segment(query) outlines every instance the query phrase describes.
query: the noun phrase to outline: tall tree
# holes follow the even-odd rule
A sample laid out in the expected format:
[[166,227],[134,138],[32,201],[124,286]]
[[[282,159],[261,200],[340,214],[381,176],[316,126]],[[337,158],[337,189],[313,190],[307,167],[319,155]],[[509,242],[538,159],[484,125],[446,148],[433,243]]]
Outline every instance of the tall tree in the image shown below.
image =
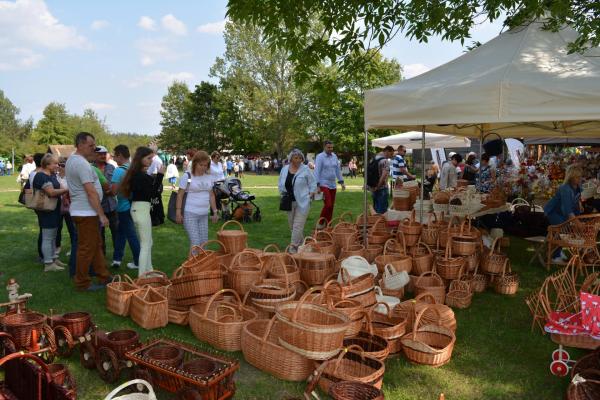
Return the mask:
[[[555,30],[565,24],[570,25],[582,35],[569,46],[571,51],[580,51],[588,47],[594,47],[600,45],[600,8],[597,1],[585,0],[440,0],[433,1],[413,0],[380,0],[375,2],[370,0],[261,0],[228,0],[228,17],[236,22],[250,22],[262,29],[269,44],[273,47],[289,51],[291,60],[298,63],[298,70],[304,75],[312,75],[321,61],[326,60],[344,65],[345,70],[356,69],[364,63],[364,59],[353,58],[351,54],[371,48],[381,48],[399,33],[424,43],[432,36],[440,36],[446,40],[463,42],[470,37],[470,33],[478,22],[483,20],[494,21],[505,16],[504,25],[517,26],[543,16],[548,17],[546,27]],[[320,35],[308,35],[315,24],[315,18],[322,27]]]
[[[294,66],[288,59],[289,54],[285,51],[269,49],[263,45],[263,37],[261,31],[246,24],[227,23],[224,35],[226,47],[225,54],[217,59],[211,70],[211,76],[220,79],[222,102],[233,104],[236,108],[242,123],[258,136],[264,148],[273,150],[281,156],[285,148],[296,140],[300,136],[299,115],[300,94],[293,82]],[[247,151],[247,149],[236,149],[242,151]]]
[[43,112],[43,116],[38,122],[33,134],[33,139],[40,145],[65,144],[70,144],[72,141],[73,135],[69,125],[69,117],[65,105],[57,102],[52,102],[46,106]]
[[21,155],[31,151],[31,149],[34,145],[30,139],[33,123],[31,119],[24,122],[18,119],[19,109],[4,94],[0,89],[0,155],[6,156],[10,154],[14,148],[17,155]]
[[161,132],[159,136],[159,140],[161,147],[175,151],[183,151],[187,146],[185,138],[186,121],[185,114],[186,104],[190,92],[188,86],[183,82],[175,82],[168,87],[167,94],[163,97],[161,105]]
[[196,147],[206,149],[209,151],[216,150],[221,150],[227,147],[229,141],[220,133],[218,127],[219,109],[217,106],[217,99],[218,89],[216,85],[206,82],[201,82],[200,85],[196,85],[195,90],[189,94],[184,106],[186,126],[186,142],[190,143],[189,147]]

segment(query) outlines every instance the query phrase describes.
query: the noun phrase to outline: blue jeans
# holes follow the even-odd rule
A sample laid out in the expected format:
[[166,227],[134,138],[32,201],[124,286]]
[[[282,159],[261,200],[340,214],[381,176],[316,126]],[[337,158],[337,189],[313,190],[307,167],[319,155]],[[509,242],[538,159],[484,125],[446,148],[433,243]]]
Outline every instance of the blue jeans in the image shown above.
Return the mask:
[[124,255],[125,245],[128,242],[132,252],[135,265],[139,265],[140,244],[138,239],[133,221],[129,210],[122,212],[118,212],[118,220],[116,236],[114,247],[113,261],[121,261]]
[[387,186],[386,186],[376,191],[372,192],[373,202],[373,206],[375,210],[378,214],[384,214],[388,209],[388,194],[389,194]]

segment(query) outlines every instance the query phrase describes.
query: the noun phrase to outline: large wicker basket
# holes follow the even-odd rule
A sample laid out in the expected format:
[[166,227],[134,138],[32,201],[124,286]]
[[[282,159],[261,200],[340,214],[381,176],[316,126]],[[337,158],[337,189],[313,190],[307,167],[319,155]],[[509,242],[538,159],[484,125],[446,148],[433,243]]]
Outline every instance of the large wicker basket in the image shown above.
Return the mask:
[[437,273],[433,272],[425,272],[418,277],[415,283],[415,295],[419,295],[424,293],[428,293],[432,295],[437,303],[441,304],[445,304],[445,285],[443,280]]
[[410,247],[417,244],[421,235],[422,227],[421,223],[417,222],[415,218],[415,210],[413,210],[410,219],[405,219],[399,224],[398,229],[398,234],[402,233],[404,237],[405,244]]
[[237,292],[240,296],[244,296],[249,291],[253,284],[265,278],[266,272],[259,256],[251,251],[246,250],[241,252],[240,252],[234,257],[228,270],[228,282],[231,288]]
[[342,347],[343,340],[350,321],[346,315],[319,305],[308,303],[307,299],[315,290],[314,288],[307,291],[300,300],[281,304],[276,307],[276,317],[281,323],[280,336],[279,340],[281,345],[289,350],[308,358],[316,360],[326,360],[336,355]]
[[[241,350],[241,335],[242,329],[247,322],[255,319],[257,315],[255,311],[243,305],[238,295],[234,290],[228,289],[223,289],[211,296],[202,313],[198,313],[194,308],[190,309],[189,324],[193,333],[198,339],[206,342],[219,349],[227,351],[237,351]],[[226,293],[234,295],[234,303],[222,302],[213,307],[213,302],[220,296],[222,296]]]
[[124,275],[123,281],[120,275],[115,275],[110,283],[106,286],[106,306],[109,311],[117,315],[125,316],[129,316],[130,305],[132,296],[140,289],[128,275]]
[[484,255],[482,256],[481,263],[482,271],[491,274],[498,274],[502,273],[506,260],[508,260],[508,256],[500,252],[500,243],[501,238],[495,238],[488,252],[484,250]]
[[423,326],[419,326],[421,318],[425,312],[430,307],[424,307],[416,316],[412,332],[404,336],[402,340],[403,351],[407,359],[413,363],[438,367],[450,362],[456,338],[454,332],[438,324],[430,324]]
[[458,279],[463,268],[465,261],[463,257],[452,257],[452,251],[454,247],[449,244],[446,247],[444,257],[437,257],[435,261],[435,269],[441,278],[448,280]]
[[334,400],[383,400],[384,398],[383,392],[371,385],[365,383],[350,381],[343,381],[330,385],[329,394]]
[[[244,250],[247,246],[247,241],[248,233],[244,231],[243,227],[240,223],[235,220],[231,220],[224,223],[221,227],[219,231],[217,231],[217,239],[222,242],[225,247],[226,253],[232,254],[236,254]],[[237,225],[240,228],[237,230],[225,230],[226,227],[231,224]]]
[[132,299],[130,312],[132,320],[145,329],[153,329],[163,327],[168,324],[168,302],[167,297],[163,296],[159,291],[151,287],[147,287],[147,288],[136,293]]
[[[223,265],[227,267],[231,264],[234,254],[228,253],[226,247],[221,241],[217,240],[208,240],[201,245],[201,248],[205,250],[208,253],[214,253],[216,257],[218,265]],[[214,244],[220,248],[217,250],[212,250],[208,248]]]
[[429,245],[424,242],[419,242],[416,246],[412,248],[412,262],[413,266],[412,273],[416,275],[419,275],[425,272],[433,271],[434,265],[434,256],[432,251]]
[[180,267],[174,271],[172,279],[171,294],[178,305],[190,305],[197,304],[202,297],[214,294],[223,287],[223,274],[221,270],[207,270],[193,273],[188,269],[184,267]]
[[186,270],[185,274],[190,274],[210,270],[219,270],[219,263],[216,252],[211,251],[207,251],[201,246],[193,246],[190,250],[188,259],[180,266]]
[[39,337],[42,333],[42,328],[45,326],[46,316],[40,313],[29,311],[21,313],[11,314],[3,318],[4,330],[13,337],[17,349],[24,348],[26,349],[30,347],[32,336],[32,331],[36,331]]
[[280,323],[274,317],[269,320],[254,320],[249,322],[243,327],[241,337],[241,345],[242,351],[247,362],[259,369],[272,375],[279,379],[290,381],[302,381],[306,380],[313,370],[313,361],[291,351],[281,346],[278,341],[279,334],[278,332]]
[[301,279],[309,286],[321,285],[325,283],[328,277],[335,272],[335,258],[334,254],[316,253],[300,253],[298,254],[294,254],[293,256],[300,270]]
[[466,219],[461,225],[460,230],[458,234],[452,236],[451,241],[452,248],[453,254],[461,256],[469,256],[475,253],[480,245],[480,238],[476,231],[471,228],[470,219]]

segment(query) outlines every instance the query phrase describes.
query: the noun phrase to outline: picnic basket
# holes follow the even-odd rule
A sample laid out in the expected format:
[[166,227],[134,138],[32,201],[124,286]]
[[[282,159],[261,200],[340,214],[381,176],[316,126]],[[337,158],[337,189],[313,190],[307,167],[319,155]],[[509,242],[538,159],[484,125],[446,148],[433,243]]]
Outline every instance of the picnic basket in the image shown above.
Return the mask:
[[[402,336],[406,333],[407,320],[404,316],[394,315],[393,310],[387,303],[378,303],[369,310],[370,314],[371,322],[373,333],[387,340],[389,347],[389,354],[391,355],[398,354],[401,350],[401,345],[400,341]],[[387,313],[374,312],[374,309],[380,305],[382,305],[387,311]]]
[[145,286],[151,286],[165,296],[167,296],[169,288],[171,285],[171,283],[167,276],[164,272],[157,270],[152,270],[141,274],[134,282],[137,286],[141,288]]
[[[407,359],[413,363],[438,367],[443,365],[450,361],[452,354],[456,337],[453,331],[438,324],[428,324],[420,327],[420,322],[423,315],[430,306],[427,306],[417,313],[413,325],[412,332],[405,335],[401,340],[404,353]],[[439,320],[441,318],[436,308]]]
[[371,385],[365,383],[350,381],[343,381],[330,385],[329,394],[334,400],[355,400],[359,399],[364,400],[383,400],[384,398],[383,392]]
[[425,272],[432,271],[434,266],[434,256],[430,246],[424,242],[419,242],[416,246],[412,248],[412,263],[413,267],[412,269],[414,274],[419,275]]
[[[448,292],[446,296],[446,305],[455,308],[462,308],[460,309],[468,308],[471,304],[473,294],[471,290],[471,286],[469,281],[461,279],[460,277],[454,280],[450,283]],[[460,274],[462,276],[462,268]]]
[[415,295],[419,295],[424,293],[428,293],[432,295],[436,303],[443,304],[445,303],[445,298],[446,290],[444,282],[442,278],[435,272],[431,271],[422,273],[417,279],[415,283]]
[[255,367],[272,375],[279,379],[290,381],[304,381],[311,373],[313,369],[313,361],[291,351],[281,346],[278,341],[278,330],[280,324],[274,315],[270,320],[264,319],[251,321],[244,325],[241,336],[241,347],[246,361]]
[[[249,307],[243,306],[238,294],[236,291],[229,289],[223,289],[211,296],[202,313],[193,308],[191,309],[189,319],[189,324],[193,333],[198,339],[206,342],[216,348],[227,351],[237,351],[241,350],[241,332],[243,327],[247,322],[256,318],[256,312]],[[224,295],[226,293],[233,295],[233,301],[213,304],[217,298]]]
[[265,276],[266,272],[264,266],[261,261],[259,256],[255,253],[247,250],[243,250],[235,255],[228,270],[228,282],[231,289],[235,290],[240,296],[244,296],[249,291],[253,284],[261,280]]
[[[422,225],[421,238],[422,242],[428,245],[436,245],[439,232],[439,228],[436,224],[437,220],[437,217],[435,213],[429,213],[427,224]],[[432,222],[432,216],[434,220]]]
[[398,229],[398,235],[403,234],[404,241],[405,245],[410,247],[416,245],[418,242],[421,234],[422,228],[422,224],[416,221],[416,214],[414,209],[411,213],[411,218],[407,218],[400,222]]
[[212,251],[207,251],[201,246],[198,245],[191,248],[187,259],[182,263],[181,267],[185,269],[185,275],[203,271],[219,269],[219,262],[217,258],[217,254]]
[[367,330],[361,330],[356,335],[344,338],[343,345],[347,348],[353,345],[356,345],[361,348],[365,355],[371,356],[383,361],[387,358],[390,352],[389,344],[386,339],[374,333],[374,331],[369,313],[365,312],[365,325]]
[[318,383],[320,387],[324,392],[328,392],[331,385],[343,381],[355,381],[369,384],[377,388],[381,388],[385,367],[384,362],[376,358],[366,355],[357,345],[353,345],[340,352],[337,358],[325,362],[317,369],[321,369],[321,374]]
[[132,320],[145,329],[153,329],[166,326],[168,323],[168,302],[167,297],[152,287],[146,287],[146,288],[135,293],[131,301],[130,313]]
[[[234,220],[226,221],[217,232],[217,239],[222,242],[225,248],[225,253],[234,254],[240,253],[242,251],[247,247],[247,241],[248,233],[244,231],[243,227],[238,221]],[[225,230],[226,227],[231,224],[237,225],[239,229],[235,230]]]
[[307,298],[316,290],[312,287],[299,300],[280,304],[276,308],[277,319],[281,324],[279,342],[284,347],[307,358],[318,360],[326,360],[336,355],[342,347],[342,343],[350,320],[346,315],[338,311],[334,311],[320,305],[308,303]]
[[466,220],[461,223],[459,232],[451,237],[452,253],[460,256],[469,256],[475,253],[479,245],[480,241],[479,237],[476,232],[472,230],[470,220]]
[[460,257],[453,257],[452,254],[453,247],[448,244],[445,249],[445,253],[443,257],[437,257],[435,261],[435,269],[441,278],[448,280],[458,279],[463,268],[464,262],[464,258],[459,256]]
[[494,289],[497,293],[507,295],[512,295],[516,293],[518,289],[519,285],[519,279],[518,275],[511,270],[510,263],[509,259],[506,259],[503,267],[502,274],[494,279],[493,284]]
[[223,288],[223,279],[221,270],[207,270],[194,273],[182,266],[175,270],[172,277],[171,295],[178,305],[190,305],[197,304],[203,296],[211,295]]
[[498,274],[502,273],[506,260],[508,260],[508,256],[500,252],[500,238],[495,238],[488,252],[483,255],[481,261],[481,265],[483,272],[490,274]]
[[126,273],[123,278],[118,274],[113,277],[112,282],[108,283],[106,287],[106,306],[109,311],[117,315],[124,316],[128,316],[129,314],[130,305],[132,296],[140,289]]
[[[221,241],[217,240],[209,240],[200,245],[202,249],[208,253],[211,253],[215,255],[217,260],[217,266],[220,265],[229,266],[235,254],[228,253],[226,247]],[[208,247],[214,244],[220,248],[217,250],[213,250]]]
[[335,272],[335,256],[331,253],[300,253],[292,255],[296,262],[300,271],[301,280],[310,286],[318,285],[322,285],[330,275]]

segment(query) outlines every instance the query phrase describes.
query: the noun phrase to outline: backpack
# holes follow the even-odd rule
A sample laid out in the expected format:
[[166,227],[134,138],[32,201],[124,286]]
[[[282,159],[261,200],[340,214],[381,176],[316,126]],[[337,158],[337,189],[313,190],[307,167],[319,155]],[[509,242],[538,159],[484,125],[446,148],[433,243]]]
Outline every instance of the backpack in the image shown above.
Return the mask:
[[367,167],[367,184],[370,188],[374,188],[378,185],[380,178],[379,162],[385,157],[379,157],[375,156],[369,163]]

